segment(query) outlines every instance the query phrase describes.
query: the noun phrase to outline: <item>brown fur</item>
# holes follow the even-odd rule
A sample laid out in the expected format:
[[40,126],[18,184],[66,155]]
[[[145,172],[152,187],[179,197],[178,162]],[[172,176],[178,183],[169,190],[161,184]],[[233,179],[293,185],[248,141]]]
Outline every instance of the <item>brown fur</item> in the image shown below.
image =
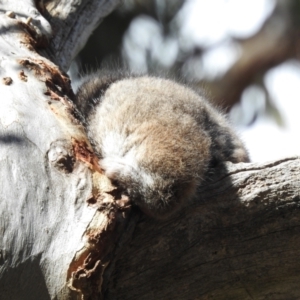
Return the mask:
[[77,103],[87,120],[87,132],[100,158],[100,164],[109,178],[123,188],[132,201],[136,204],[148,215],[158,218],[163,218],[171,214],[179,208],[181,204],[195,195],[197,186],[203,183],[209,168],[223,161],[244,162],[249,160],[247,153],[242,143],[229,126],[225,118],[208,104],[206,100],[189,88],[169,80],[153,77],[143,76],[139,77],[121,76],[108,77],[110,80],[100,78],[96,75],[90,77],[87,83],[83,84],[78,93]]

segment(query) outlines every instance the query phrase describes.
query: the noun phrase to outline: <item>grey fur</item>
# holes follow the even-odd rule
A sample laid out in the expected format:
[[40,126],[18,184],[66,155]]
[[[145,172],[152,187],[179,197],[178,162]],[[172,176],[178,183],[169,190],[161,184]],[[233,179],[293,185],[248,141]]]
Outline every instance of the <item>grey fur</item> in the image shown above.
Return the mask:
[[248,155],[241,141],[233,131],[223,115],[216,110],[201,96],[191,89],[170,80],[147,76],[134,76],[115,73],[102,76],[98,74],[90,75],[82,86],[78,89],[76,103],[86,120],[88,135],[100,159],[100,165],[111,180],[123,189],[125,194],[148,215],[158,218],[164,218],[177,210],[181,204],[195,195],[197,186],[203,184],[210,168],[224,161],[230,161],[236,163],[249,161]]

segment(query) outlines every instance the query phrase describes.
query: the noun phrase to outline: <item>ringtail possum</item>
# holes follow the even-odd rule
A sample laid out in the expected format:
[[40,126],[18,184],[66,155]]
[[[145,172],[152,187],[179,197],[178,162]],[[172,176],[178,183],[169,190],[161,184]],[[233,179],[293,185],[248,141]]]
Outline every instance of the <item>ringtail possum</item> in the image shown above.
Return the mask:
[[120,187],[126,196],[144,212],[148,215],[158,219],[166,218],[180,208],[182,204],[194,196],[197,188],[205,182],[209,169],[225,161],[230,161],[234,163],[249,161],[248,153],[240,139],[233,130],[224,116],[209,103],[207,99],[189,87],[170,80],[157,77],[116,73],[106,74],[97,73],[87,76],[76,94],[76,104],[85,119],[87,134],[99,158],[99,164],[108,178],[115,184]]

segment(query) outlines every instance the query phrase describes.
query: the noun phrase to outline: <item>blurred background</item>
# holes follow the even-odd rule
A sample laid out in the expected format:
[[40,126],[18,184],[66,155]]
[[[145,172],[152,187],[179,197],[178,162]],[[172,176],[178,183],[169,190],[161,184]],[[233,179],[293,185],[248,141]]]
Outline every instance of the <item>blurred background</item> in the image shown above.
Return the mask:
[[162,74],[188,82],[204,90],[213,103],[227,112],[231,121],[239,132],[249,151],[252,161],[266,161],[300,154],[300,29],[300,0],[123,0],[122,5],[101,23],[77,58],[77,65],[73,65],[73,74],[80,74],[101,68],[126,67],[135,72]]

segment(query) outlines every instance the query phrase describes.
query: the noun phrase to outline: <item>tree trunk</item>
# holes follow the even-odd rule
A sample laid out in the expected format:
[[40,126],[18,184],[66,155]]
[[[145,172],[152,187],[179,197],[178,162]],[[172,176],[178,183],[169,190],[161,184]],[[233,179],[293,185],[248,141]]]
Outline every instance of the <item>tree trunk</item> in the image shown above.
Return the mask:
[[[53,25],[65,22],[71,18],[77,20],[85,16],[83,8],[99,6],[97,20],[94,13],[89,26],[97,23],[118,1],[85,1],[80,5],[75,1],[59,1],[58,6],[52,1],[37,2],[37,8],[32,0],[2,2],[0,20],[1,26],[0,47],[1,51],[0,106],[0,176],[1,180],[0,213],[0,299],[68,299],[73,292],[67,287],[70,265],[77,252],[85,248],[84,234],[92,225],[92,221],[99,215],[97,205],[86,202],[96,191],[97,184],[105,191],[105,180],[98,180],[101,176],[96,170],[92,151],[82,126],[77,118],[73,103],[70,99],[73,95],[68,77],[48,59],[45,53],[50,53],[65,71],[79,46],[72,44],[80,26],[69,23],[54,32]],[[59,47],[68,44],[68,55]],[[41,12],[48,16],[51,24],[42,16]],[[73,37],[71,28],[77,28]],[[42,7],[43,2],[49,8]],[[105,9],[101,11],[101,2]]]
[[197,198],[188,204],[175,216],[161,223],[146,217],[119,198],[118,192],[102,174],[85,133],[78,114],[72,102],[73,94],[68,77],[62,72],[67,70],[72,60],[96,25],[120,1],[24,1],[11,0],[1,4],[0,22],[2,30],[0,38],[1,59],[0,144],[0,233],[0,299],[237,299],[298,299],[300,295],[297,258],[299,245],[298,230],[300,223],[299,213],[300,159],[292,158],[262,165],[252,164],[226,165],[218,170],[218,175],[199,191]]

